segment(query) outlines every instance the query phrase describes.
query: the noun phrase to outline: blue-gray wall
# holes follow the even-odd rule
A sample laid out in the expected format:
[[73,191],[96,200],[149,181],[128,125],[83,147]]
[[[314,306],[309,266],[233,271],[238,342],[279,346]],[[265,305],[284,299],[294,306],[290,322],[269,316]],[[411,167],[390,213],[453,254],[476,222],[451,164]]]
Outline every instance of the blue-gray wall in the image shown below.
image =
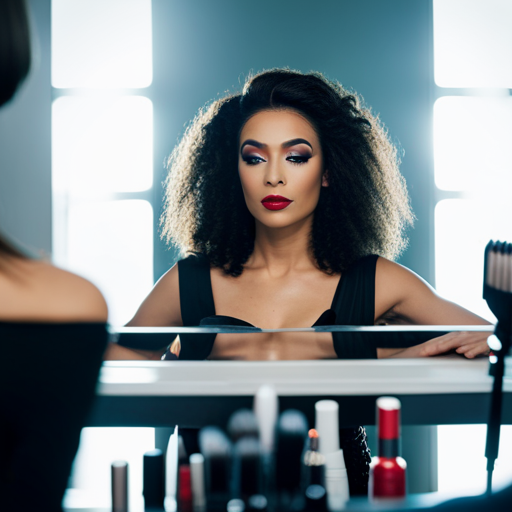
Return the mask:
[[[315,2],[300,0],[261,0],[257,2],[242,2],[238,0],[153,0],[154,80],[146,92],[154,104],[155,128],[155,186],[153,197],[157,219],[161,207],[164,173],[163,162],[171,151],[184,126],[204,103],[229,90],[238,89],[247,73],[278,66],[286,66],[304,71],[317,70],[359,92],[389,128],[390,135],[404,150],[402,170],[407,180],[417,220],[415,229],[410,232],[410,247],[400,261],[433,283],[433,192],[432,121],[433,84],[431,0],[319,0]],[[15,102],[0,112],[0,228],[23,244],[38,250],[51,251],[51,178],[50,0],[30,0],[40,48],[38,60],[29,80]],[[164,272],[174,260],[174,255],[155,237],[155,278]]]
[[[317,70],[358,92],[386,124],[393,140],[400,144],[404,152],[402,170],[407,180],[417,221],[415,229],[410,232],[410,247],[400,261],[433,283],[433,210],[432,103],[433,80],[432,57],[432,0],[321,0],[316,2],[301,0],[242,2],[234,0],[196,1],[153,0],[154,80],[150,93],[155,109],[155,181],[160,183],[164,176],[161,164],[170,152],[185,124],[203,104],[227,91],[238,89],[249,72],[273,67],[286,66],[303,71]],[[173,253],[163,252],[163,243],[156,242],[155,276],[163,273],[173,261]]]

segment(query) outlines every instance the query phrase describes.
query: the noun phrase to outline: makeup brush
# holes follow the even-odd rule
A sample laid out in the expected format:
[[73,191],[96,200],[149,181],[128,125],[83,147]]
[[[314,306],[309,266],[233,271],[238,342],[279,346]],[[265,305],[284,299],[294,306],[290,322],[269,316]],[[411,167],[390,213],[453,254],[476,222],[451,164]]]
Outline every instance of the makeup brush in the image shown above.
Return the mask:
[[505,357],[509,352],[511,343],[512,329],[512,245],[505,242],[495,242],[491,241],[486,245],[484,263],[484,277],[483,296],[491,310],[498,320],[494,334],[488,338],[488,345],[492,351],[490,359],[491,367],[490,371],[494,376],[490,413],[488,423],[485,455],[487,459],[487,494],[492,494],[492,475],[495,461],[498,455],[501,418],[503,377],[505,365]]
[[216,427],[205,427],[199,431],[198,442],[200,451],[204,458],[205,481],[207,504],[207,510],[220,510],[225,511],[228,502],[230,498],[230,488],[232,460],[232,444],[224,432]]
[[261,447],[258,439],[251,437],[242,437],[235,443],[233,451],[233,479],[232,496],[246,500],[251,496],[262,492],[262,458]]
[[164,508],[165,489],[165,474],[164,458],[162,450],[158,449],[154,449],[145,453],[143,459],[143,492],[145,504],[145,508],[155,508],[161,510]]
[[229,418],[227,426],[227,431],[232,441],[235,442],[244,437],[250,437],[259,438],[259,428],[257,419],[253,411],[247,408],[236,410]]
[[308,435],[308,423],[304,414],[297,410],[290,409],[283,412],[280,416],[277,424],[276,445],[276,458],[275,462],[276,472],[276,486],[278,492],[287,491],[291,492],[299,490],[301,482],[301,461],[305,443]]

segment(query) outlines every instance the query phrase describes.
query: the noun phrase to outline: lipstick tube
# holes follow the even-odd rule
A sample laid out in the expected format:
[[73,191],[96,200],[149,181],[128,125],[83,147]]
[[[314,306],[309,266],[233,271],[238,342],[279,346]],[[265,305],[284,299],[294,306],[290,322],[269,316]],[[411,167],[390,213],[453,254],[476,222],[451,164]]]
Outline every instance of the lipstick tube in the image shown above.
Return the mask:
[[380,397],[377,401],[378,447],[379,457],[373,457],[370,467],[370,478],[369,487],[371,499],[399,499],[405,497],[406,491],[406,462],[400,455],[400,415],[401,405],[399,400],[393,397]]

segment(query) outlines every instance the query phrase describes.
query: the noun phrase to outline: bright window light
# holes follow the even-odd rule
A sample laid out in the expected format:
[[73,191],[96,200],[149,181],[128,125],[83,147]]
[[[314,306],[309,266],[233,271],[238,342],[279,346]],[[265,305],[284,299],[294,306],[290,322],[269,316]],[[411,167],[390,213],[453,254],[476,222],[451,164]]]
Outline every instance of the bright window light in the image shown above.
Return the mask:
[[[487,477],[485,453],[486,425],[448,425],[438,427],[438,461],[439,491],[456,495],[475,495],[485,493]],[[493,489],[497,490],[510,484],[512,477],[512,459],[508,456],[512,451],[512,426],[502,425],[501,430],[499,454],[495,464],[495,469],[493,473]]]
[[497,200],[491,196],[486,199],[476,200],[453,199],[440,201],[435,208],[435,247],[436,289],[444,297],[491,321],[496,321],[482,297],[484,254],[485,247],[490,239],[512,241],[512,204],[508,198]]
[[143,454],[155,448],[154,428],[115,428],[84,428],[81,433],[79,449],[73,466],[71,484],[64,498],[64,506],[69,509],[100,508],[111,509],[112,504],[111,489],[111,477],[110,470],[112,462],[122,459],[128,463],[129,510],[143,510],[144,506],[142,493],[143,481]]
[[498,190],[512,189],[512,97],[494,98],[472,97],[453,97],[447,96],[437,100],[434,106],[434,145],[435,179],[437,187],[444,190],[472,191],[482,193],[493,193]]
[[121,326],[131,319],[138,307],[153,285],[153,232],[154,228],[152,207],[147,201],[137,200],[123,200],[125,201],[89,202],[69,206],[67,241],[67,268],[89,279],[97,285],[103,293],[109,306],[109,322],[115,326]]
[[506,0],[433,0],[434,24],[434,63],[436,84],[441,87],[494,88],[492,87],[512,88],[512,1]]
[[68,96],[57,99],[53,104],[52,120],[53,168],[53,182],[54,190],[64,191],[74,195],[84,195],[91,196],[113,192],[134,192],[146,190],[152,187],[153,165],[153,112],[152,103],[148,98],[137,96],[123,96],[111,98],[100,98]]
[[151,0],[52,0],[52,85],[57,88],[138,88],[150,86],[152,80],[152,35]]

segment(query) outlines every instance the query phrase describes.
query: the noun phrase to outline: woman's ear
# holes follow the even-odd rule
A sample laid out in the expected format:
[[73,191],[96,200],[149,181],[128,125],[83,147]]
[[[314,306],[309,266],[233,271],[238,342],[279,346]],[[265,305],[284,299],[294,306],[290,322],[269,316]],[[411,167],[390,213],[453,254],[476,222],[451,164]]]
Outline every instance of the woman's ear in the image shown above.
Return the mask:
[[322,177],[322,184],[321,182],[322,187],[328,187],[329,185],[328,176],[328,172],[329,171],[325,170]]

